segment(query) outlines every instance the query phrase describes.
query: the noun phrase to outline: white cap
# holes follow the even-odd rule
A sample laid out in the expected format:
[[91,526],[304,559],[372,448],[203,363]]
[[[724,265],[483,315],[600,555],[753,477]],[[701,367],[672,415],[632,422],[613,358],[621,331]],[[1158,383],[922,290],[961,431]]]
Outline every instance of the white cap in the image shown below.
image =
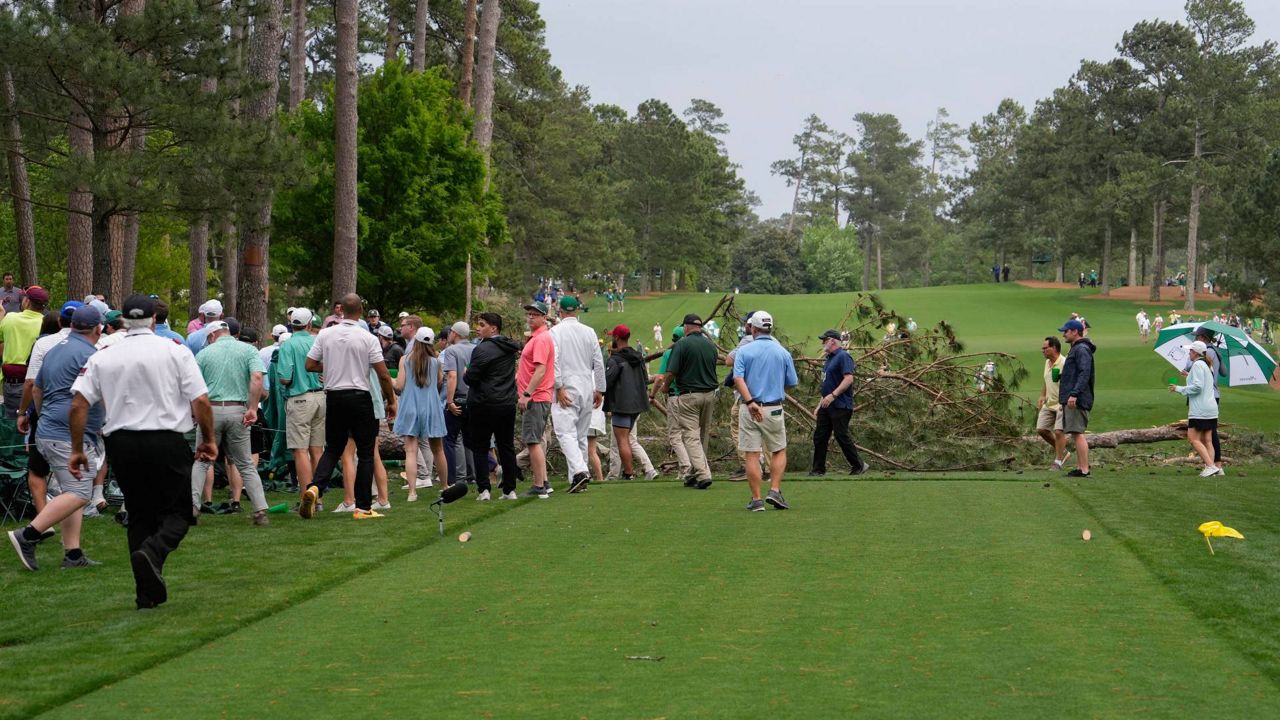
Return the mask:
[[406,311],[402,311],[398,314],[398,318],[404,318],[409,316],[409,313]]
[[286,342],[290,338],[292,334],[288,332],[284,332],[279,336],[277,340],[278,344],[282,344]]
[[773,326],[773,319],[771,315],[764,311],[755,311],[752,315],[748,322],[749,325],[758,329],[771,330]]
[[429,327],[423,326],[417,330],[414,336],[414,342],[433,342],[435,338],[434,331]]
[[229,331],[229,326],[226,322],[219,320],[205,324],[206,336],[224,330]]
[[1204,355],[1207,351],[1207,346],[1203,341],[1197,340],[1189,344],[1182,346],[1184,349],[1196,352],[1197,354]]
[[222,303],[215,299],[208,301],[199,307],[200,313],[206,316],[214,316],[221,315],[224,309]]
[[394,331],[389,325],[383,324],[378,329],[376,333],[382,337],[390,339],[394,336]]
[[465,321],[457,321],[450,327],[450,331],[465,339],[470,336],[470,327]]
[[291,306],[286,310],[286,315],[290,315],[294,312],[296,308]]
[[273,337],[278,338],[282,335],[287,334],[287,328],[281,324],[276,324],[272,329],[271,334]]
[[299,308],[295,308],[291,316],[291,320],[290,324],[295,327],[305,327],[309,325],[313,319],[313,315],[311,311],[303,306]]

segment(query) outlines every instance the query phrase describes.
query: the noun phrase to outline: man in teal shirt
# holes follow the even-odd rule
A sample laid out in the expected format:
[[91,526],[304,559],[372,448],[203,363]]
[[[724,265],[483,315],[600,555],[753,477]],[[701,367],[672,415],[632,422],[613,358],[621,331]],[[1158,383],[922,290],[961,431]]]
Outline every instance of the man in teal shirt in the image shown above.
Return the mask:
[[321,376],[305,369],[306,356],[316,341],[311,329],[312,313],[308,308],[295,308],[290,321],[292,336],[278,349],[275,364],[275,371],[286,396],[285,410],[286,442],[295,462],[295,473],[300,493],[313,482],[313,472],[324,450],[327,403]]
[[[234,464],[253,504],[253,525],[267,525],[267,504],[261,481],[251,454],[249,427],[256,421],[265,369],[257,350],[249,344],[240,342],[227,323],[220,320],[207,324],[207,345],[197,356],[197,362],[207,386],[210,403],[213,407],[213,442],[225,446],[228,459]],[[197,459],[192,468],[192,505],[197,508],[211,462]],[[232,486],[232,511],[239,508],[240,488]],[[203,442],[204,438],[198,437],[197,442]]]

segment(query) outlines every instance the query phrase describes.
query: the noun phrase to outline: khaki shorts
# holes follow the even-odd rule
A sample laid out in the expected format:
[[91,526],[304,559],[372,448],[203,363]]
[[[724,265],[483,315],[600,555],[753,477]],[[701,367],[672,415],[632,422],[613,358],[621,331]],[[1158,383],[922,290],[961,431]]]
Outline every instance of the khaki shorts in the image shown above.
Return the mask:
[[325,446],[326,395],[322,392],[309,392],[288,399],[286,405],[286,434],[287,448],[291,450]]
[[1060,405],[1057,410],[1043,407],[1039,410],[1036,427],[1037,430],[1042,430],[1063,431],[1063,409]]
[[91,498],[93,484],[97,472],[101,465],[101,455],[96,445],[91,442],[83,442],[83,450],[90,466],[83,471],[80,478],[75,478],[68,468],[71,449],[70,441],[53,440],[37,438],[36,445],[49,464],[53,476],[57,483],[59,492],[73,495],[88,502]]
[[522,413],[520,434],[522,443],[526,445],[543,444],[544,436],[551,413],[551,402],[536,402],[530,401]]
[[1062,427],[1065,433],[1082,433],[1086,431],[1089,420],[1089,411],[1077,408],[1072,408],[1064,406],[1062,409]]
[[759,423],[752,418],[747,405],[740,405],[738,419],[738,450],[745,452],[765,452],[774,453],[786,449],[787,442],[783,410],[782,406],[768,406],[760,408],[765,417]]

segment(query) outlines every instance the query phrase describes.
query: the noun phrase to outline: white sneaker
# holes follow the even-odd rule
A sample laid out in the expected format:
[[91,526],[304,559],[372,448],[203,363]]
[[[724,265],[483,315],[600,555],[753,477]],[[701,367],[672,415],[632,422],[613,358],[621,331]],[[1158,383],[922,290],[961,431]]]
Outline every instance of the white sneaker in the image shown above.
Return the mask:
[[658,477],[657,469],[648,471],[644,475],[645,480],[653,480]]
[[1226,476],[1225,470],[1221,466],[1217,466],[1214,474],[1218,476]]
[[510,491],[512,492],[505,493],[500,496],[499,500],[519,500],[517,495],[514,491]]
[[492,498],[489,490],[484,490],[477,495],[476,501],[488,501]]
[[406,501],[411,503],[418,501],[418,494],[414,493],[407,496]]
[[416,488],[420,489],[424,488],[428,488],[432,487],[432,482],[429,478],[427,479],[418,479],[415,484]]
[[372,510],[388,510],[392,507],[389,501],[385,503],[375,500],[372,504]]
[[1198,475],[1203,478],[1210,477],[1215,475],[1219,473],[1219,469],[1215,467],[1210,465],[1205,467]]
[[356,509],[354,504],[348,504],[344,502],[339,504],[332,512],[339,513],[354,513]]

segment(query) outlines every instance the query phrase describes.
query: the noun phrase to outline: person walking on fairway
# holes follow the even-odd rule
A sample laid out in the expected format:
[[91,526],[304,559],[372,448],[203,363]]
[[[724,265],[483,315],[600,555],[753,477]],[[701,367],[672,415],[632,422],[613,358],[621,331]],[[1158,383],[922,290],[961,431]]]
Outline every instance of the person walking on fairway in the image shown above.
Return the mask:
[[1067,357],[1061,354],[1061,344],[1055,336],[1047,336],[1042,343],[1042,353],[1045,359],[1044,380],[1038,402],[1037,433],[1054,448],[1053,470],[1061,470],[1070,453],[1067,448],[1063,425],[1063,410],[1059,398],[1061,373]]
[[380,345],[373,335],[356,324],[363,312],[363,302],[358,295],[351,293],[342,298],[339,306],[342,316],[335,325],[322,330],[306,355],[305,371],[323,374],[326,394],[325,449],[316,466],[312,484],[304,492],[299,509],[302,518],[310,519],[335,467],[341,459],[349,438],[355,441],[357,457],[354,492],[356,509],[352,518],[359,520],[383,517],[372,509],[372,485],[374,473],[374,452],[379,426],[374,414],[370,380],[370,368],[374,370],[384,399],[387,421],[394,421],[397,403],[390,376],[384,362]]
[[[191,504],[191,473],[194,460],[213,461],[219,453],[214,438],[212,407],[195,356],[184,347],[153,334],[155,302],[144,294],[128,297],[121,308],[127,336],[117,347],[91,355],[72,387],[73,396],[69,421],[71,449],[67,470],[76,478],[91,477],[92,466],[83,443],[91,406],[101,402],[107,412],[103,428],[106,452],[128,508],[127,536],[138,610],[152,609],[169,599],[163,573],[168,556],[175,551],[195,520]],[[193,455],[185,435],[198,425],[201,439]]]
[[[783,405],[786,389],[798,385],[798,378],[791,355],[772,336],[774,324],[770,313],[758,310],[747,323],[755,341],[738,349],[735,355],[733,374],[734,384],[744,401],[739,410],[739,449],[745,453],[747,476],[752,498],[747,508],[750,512],[763,511],[765,502],[779,510],[790,509],[779,487],[786,468],[786,436]],[[770,489],[765,500],[761,499],[762,473],[759,460],[763,451],[770,454]]]
[[719,355],[713,343],[704,336],[702,319],[697,314],[687,314],[683,320],[684,336],[673,348],[660,389],[655,387],[655,393],[663,392],[674,383],[680,390],[680,400],[676,407],[679,419],[680,439],[688,456],[691,469],[689,475],[684,478],[684,486],[704,490],[712,486],[712,477],[706,454],[707,443],[713,415],[717,385],[716,370]]
[[691,465],[687,451],[681,439],[679,402],[679,390],[677,385],[668,379],[669,360],[675,345],[684,335],[684,326],[677,326],[672,330],[671,343],[663,353],[660,361],[658,373],[654,378],[650,398],[651,402],[656,401],[660,388],[666,388],[665,406],[666,416],[666,436],[673,453],[676,457],[678,477],[685,478],[690,475]]
[[594,330],[580,322],[576,316],[580,305],[573,295],[563,295],[559,303],[562,318],[549,332],[554,348],[554,377],[555,401],[551,407],[551,419],[558,442],[567,462],[571,494],[582,491],[590,480],[590,469],[587,459],[588,436],[593,409],[601,406],[606,387],[604,362]]
[[555,346],[547,328],[548,306],[541,301],[524,306],[531,335],[521,352],[516,375],[517,390],[520,394],[517,404],[521,412],[521,439],[528,451],[529,461],[533,477],[531,486],[525,496],[548,499],[546,453],[544,437],[551,410],[555,377]]
[[1059,386],[1059,400],[1063,408],[1063,431],[1071,436],[1077,455],[1077,468],[1068,473],[1067,477],[1090,477],[1090,470],[1086,432],[1094,399],[1094,355],[1097,347],[1084,335],[1085,327],[1081,320],[1071,319],[1058,329],[1071,347],[1061,371]]
[[850,466],[852,475],[860,475],[866,472],[866,464],[860,457],[848,430],[852,414],[854,397],[852,387],[855,362],[841,344],[839,331],[830,328],[819,337],[827,354],[821,390],[823,394],[816,411],[816,424],[813,438],[814,446],[812,466],[809,476],[822,476],[826,474],[826,458],[829,441],[833,432],[837,442]]
[[512,446],[515,429],[517,394],[515,377],[520,348],[514,341],[502,335],[502,317],[496,313],[482,312],[475,317],[475,328],[480,341],[473,351],[463,377],[468,387],[468,423],[466,432],[470,435],[470,447],[473,454],[477,488],[481,497],[488,497],[491,490],[489,467],[489,448],[492,441],[502,473],[500,489],[502,500],[516,500],[516,482],[519,474],[515,452]]
[[[1199,354],[1203,360],[1209,367],[1214,379],[1210,393],[1213,399],[1215,406],[1220,407],[1221,397],[1221,390],[1216,380],[1220,377],[1227,377],[1226,371],[1223,365],[1220,353],[1215,343],[1215,332],[1201,325],[1194,331],[1194,340],[1199,341],[1205,345],[1205,351]],[[1216,422],[1209,431],[1214,467],[1221,468],[1221,443]],[[1196,360],[1189,360],[1181,373],[1183,377],[1187,377]],[[1215,412],[1212,417],[1216,419],[1219,413]],[[1193,397],[1195,392],[1187,396]]]
[[1205,464],[1199,477],[1207,477],[1225,474],[1214,454],[1211,437],[1218,424],[1219,409],[1217,401],[1213,397],[1210,387],[1216,385],[1216,376],[1208,358],[1209,348],[1204,341],[1198,339],[1185,347],[1191,359],[1185,386],[1169,385],[1169,391],[1181,394],[1188,398],[1188,441]]

